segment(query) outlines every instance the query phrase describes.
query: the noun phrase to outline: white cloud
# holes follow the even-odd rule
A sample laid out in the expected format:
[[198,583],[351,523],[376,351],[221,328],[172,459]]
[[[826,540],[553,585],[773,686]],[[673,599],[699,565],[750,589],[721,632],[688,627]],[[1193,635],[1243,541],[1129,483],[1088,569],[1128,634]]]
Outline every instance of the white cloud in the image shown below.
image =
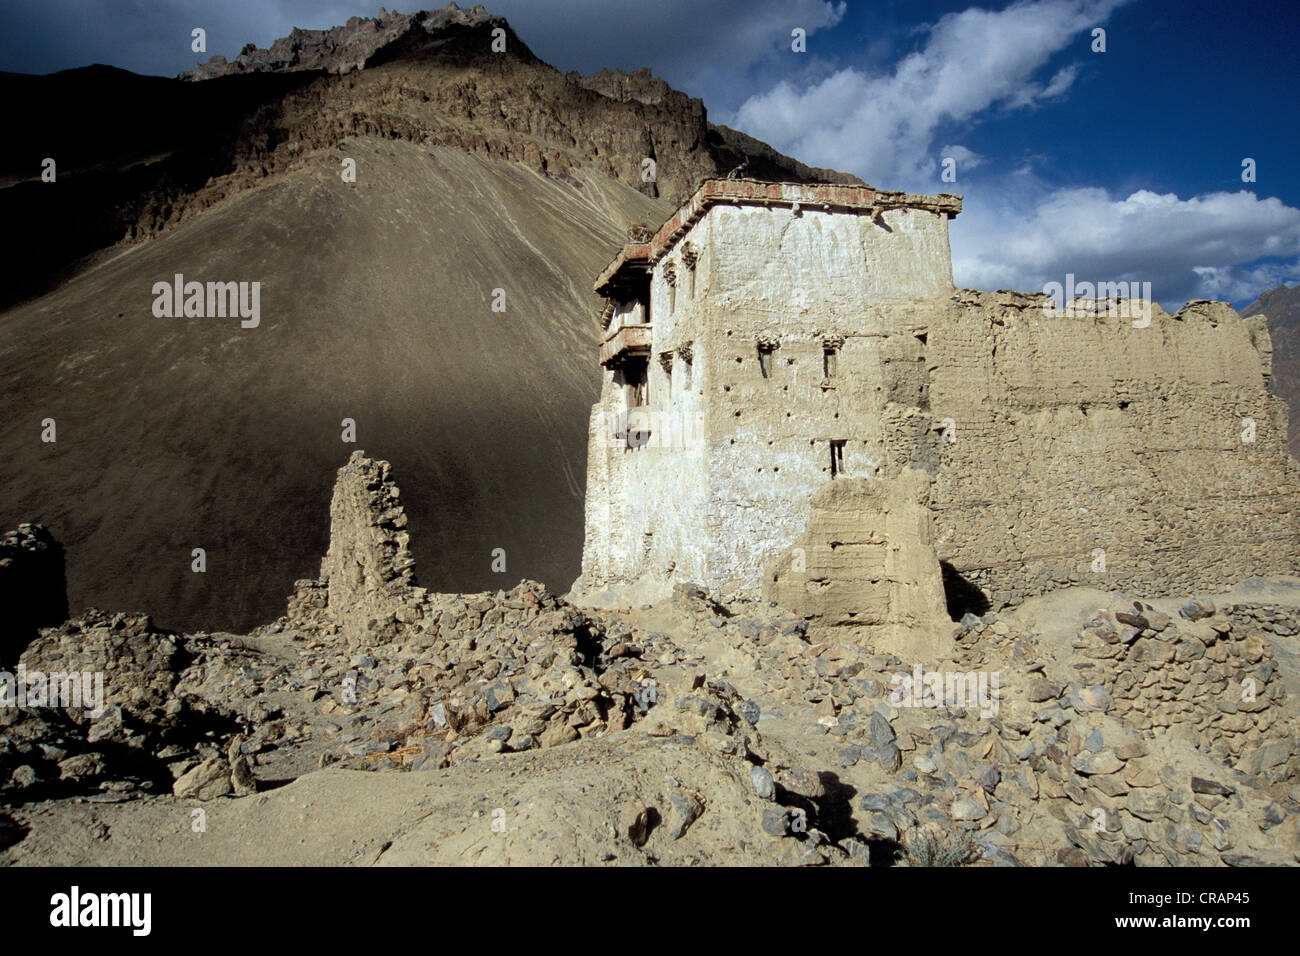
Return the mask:
[[[1273,286],[1300,279],[1300,211],[1274,198],[1262,199],[1247,191],[1213,193],[1187,198],[1141,190],[1121,199],[1112,199],[1103,188],[1073,188],[1046,192],[1017,206],[1002,202],[966,201],[964,212],[951,224],[955,280],[959,286],[987,289],[1008,288],[1039,292],[1045,282],[1062,281],[1069,272],[1079,281],[1151,281],[1153,298],[1174,309],[1193,297],[1242,302]],[[999,190],[998,196],[1015,195],[1009,190]]]
[[1045,72],[1050,60],[1076,42],[1086,52],[1092,28],[1104,22],[1124,0],[1019,0],[999,12],[973,8],[945,16],[928,28],[921,47],[878,75],[851,66],[811,82],[785,81],[746,100],[731,123],[807,163],[849,170],[882,187],[935,191],[942,157],[956,158],[966,209],[951,225],[955,280],[959,286],[1037,291],[1072,272],[1079,281],[1150,281],[1154,298],[1174,309],[1190,298],[1218,298],[1241,303],[1271,286],[1300,279],[1300,210],[1249,192],[1204,194],[1185,199],[1141,189],[1119,199],[1098,188],[1047,188],[1033,170],[1041,157],[1016,157],[1014,169],[973,183],[962,174],[988,160],[958,143],[937,144],[938,132],[955,124],[974,124],[1004,111],[1030,109],[1069,93],[1081,74],[1078,61]]
[[955,144],[941,146],[938,153],[941,158],[951,158],[955,160],[958,170],[965,171],[976,168],[984,163],[986,159],[963,145]]
[[871,75],[850,66],[805,87],[786,81],[745,101],[731,124],[811,164],[846,169],[889,188],[916,188],[931,184],[934,165],[933,137],[941,123],[968,121],[993,108],[1022,109],[1066,93],[1079,73],[1076,65],[1063,66],[1044,84],[1034,76],[1055,55],[1080,38],[1080,33],[1104,21],[1124,0],[1021,0],[998,12],[975,8],[944,16],[929,29],[924,48],[901,59],[890,74]]
[[1078,74],[1079,68],[1078,64],[1070,64],[1057,71],[1046,85],[1028,82],[1007,100],[1006,104],[1009,109],[1036,107],[1041,102],[1062,96],[1072,85]]

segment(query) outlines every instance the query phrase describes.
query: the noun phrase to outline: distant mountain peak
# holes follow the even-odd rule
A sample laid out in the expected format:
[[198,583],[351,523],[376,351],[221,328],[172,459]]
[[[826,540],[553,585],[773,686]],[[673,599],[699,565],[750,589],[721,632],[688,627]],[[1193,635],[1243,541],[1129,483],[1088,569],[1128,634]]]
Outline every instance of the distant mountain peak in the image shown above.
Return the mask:
[[[293,28],[288,36],[277,39],[266,50],[248,43],[232,62],[219,54],[177,77],[184,80],[197,81],[237,74],[318,71],[341,75],[416,51],[425,52],[432,48],[439,53],[491,53],[490,43],[494,29],[505,30],[506,53],[529,60],[534,56],[512,31],[504,17],[492,15],[481,3],[464,9],[453,2],[439,9],[403,14],[381,7],[377,17],[351,17],[344,25],[318,30]],[[467,49],[466,44],[471,37],[480,42],[476,50]]]

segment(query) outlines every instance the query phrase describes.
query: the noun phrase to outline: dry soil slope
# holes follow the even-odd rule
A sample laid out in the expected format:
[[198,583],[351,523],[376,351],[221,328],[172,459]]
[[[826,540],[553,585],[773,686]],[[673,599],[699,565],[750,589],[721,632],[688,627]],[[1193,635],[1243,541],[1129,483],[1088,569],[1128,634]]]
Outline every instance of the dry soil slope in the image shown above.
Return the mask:
[[1292,456],[1300,459],[1300,286],[1290,288],[1284,285],[1268,291],[1241,312],[1244,317],[1260,313],[1266,314],[1273,347],[1273,374],[1272,391],[1286,401],[1290,410],[1290,422],[1288,443]]
[[[0,314],[0,366],[8,413],[0,421],[0,526],[43,520],[67,546],[70,605],[143,609],[168,626],[239,628],[277,615],[294,578],[314,575],[327,544],[328,504],[335,471],[355,446],[400,464],[420,583],[442,590],[490,589],[529,576],[563,584],[577,575],[581,543],[586,420],[598,388],[596,303],[586,284],[617,250],[627,221],[659,221],[671,210],[626,186],[590,173],[580,189],[519,165],[475,158],[453,149],[363,137],[311,157],[304,163],[80,274],[52,293]],[[261,281],[261,326],[245,331],[236,319],[155,319],[151,287],[179,272],[188,279]],[[345,185],[338,174],[343,153],[358,160],[358,183]],[[41,419],[57,420],[58,443],[40,443]],[[341,442],[340,420],[356,419],[358,445]],[[194,547],[207,549],[207,573],[189,569]],[[491,572],[492,549],[506,549],[507,573]],[[492,289],[506,289],[506,313],[491,312]]]

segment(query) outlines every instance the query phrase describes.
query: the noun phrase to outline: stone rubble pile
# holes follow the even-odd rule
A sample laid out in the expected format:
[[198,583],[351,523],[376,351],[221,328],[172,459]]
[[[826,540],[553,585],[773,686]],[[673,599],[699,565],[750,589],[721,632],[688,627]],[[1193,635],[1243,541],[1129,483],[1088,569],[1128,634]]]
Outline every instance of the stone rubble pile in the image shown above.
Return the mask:
[[1260,629],[1279,636],[1290,637],[1300,635],[1300,610],[1274,604],[1238,603],[1224,607],[1224,612],[1235,627],[1243,628],[1254,624]]
[[[93,719],[82,707],[0,707],[0,802],[15,805],[56,796],[115,802],[154,792],[197,801],[255,793],[321,767],[373,771],[430,771],[573,745],[578,755],[641,741],[679,753],[693,747],[752,796],[747,841],[764,841],[764,859],[795,865],[1102,865],[1238,865],[1300,862],[1300,725],[1276,668],[1300,630],[1300,611],[1276,605],[1189,601],[1176,618],[1138,600],[1127,610],[1100,609],[1068,642],[1052,642],[1011,614],[967,615],[953,625],[949,659],[928,675],[903,658],[860,645],[819,640],[807,621],[770,602],[719,603],[697,586],[679,585],[666,603],[630,611],[583,611],[531,580],[497,592],[443,595],[416,586],[399,495],[388,464],[357,453],[340,472],[332,507],[333,533],[320,578],[297,582],[282,618],[247,635],[169,633],[144,616],[95,612],[42,631],[19,659],[28,672],[102,673],[104,712]],[[661,830],[674,845],[701,825],[713,832],[719,793],[711,784],[671,782],[614,797],[602,826],[649,855]]]
[[1278,679],[1271,643],[1252,628],[1235,627],[1227,614],[1217,613],[1212,604],[1201,602],[1187,605],[1177,620],[1146,606],[1135,606],[1133,612],[1102,612],[1081,629],[1075,647],[1096,664],[1086,672],[1113,698],[1115,712],[1131,729],[1178,732],[1203,750],[1246,773],[1270,782],[1290,776],[1285,765],[1295,750],[1296,722],[1280,706],[1286,695]]
[[192,657],[179,636],[155,627],[146,614],[109,614],[91,609],[77,619],[47,630],[23,652],[19,662],[24,683],[39,686],[53,674],[77,678],[82,692],[75,706],[62,706],[73,699],[29,701],[27,706],[0,706],[0,800],[13,803],[55,796],[80,795],[96,801],[117,801],[135,794],[171,790],[172,779],[234,731],[238,724],[205,701],[177,691],[181,676]]
[[[765,834],[800,844],[790,861],[813,865],[834,859],[826,850],[832,837],[852,859],[942,866],[977,861],[999,865],[1042,864],[1241,865],[1300,861],[1300,795],[1295,724],[1272,670],[1272,647],[1250,629],[1236,627],[1209,603],[1192,601],[1176,622],[1143,605],[1130,612],[1101,611],[1082,629],[1069,658],[1052,662],[1038,634],[990,614],[961,621],[949,674],[1000,673],[999,706],[993,715],[978,706],[929,706],[899,695],[899,676],[912,677],[909,663],[860,647],[810,643],[803,628],[780,609],[745,603],[718,612],[697,606],[694,635],[713,632],[711,657],[738,687],[752,688],[763,719],[794,724],[794,733],[826,737],[822,792],[847,784],[861,794],[847,825],[813,804],[757,778],[759,796],[784,795],[760,820]],[[1254,702],[1238,701],[1242,682],[1256,681]],[[1127,666],[1115,667],[1111,647],[1127,655],[1138,649]],[[1248,714],[1252,728],[1239,730],[1233,714]]]

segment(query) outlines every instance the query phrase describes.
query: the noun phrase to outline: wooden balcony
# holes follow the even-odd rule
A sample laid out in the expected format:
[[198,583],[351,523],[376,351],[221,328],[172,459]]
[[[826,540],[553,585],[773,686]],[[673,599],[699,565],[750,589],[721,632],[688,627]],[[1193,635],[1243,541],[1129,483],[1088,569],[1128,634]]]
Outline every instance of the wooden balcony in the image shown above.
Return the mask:
[[631,356],[649,356],[652,342],[652,325],[637,325],[623,326],[600,345],[599,354],[600,365],[607,367]]

